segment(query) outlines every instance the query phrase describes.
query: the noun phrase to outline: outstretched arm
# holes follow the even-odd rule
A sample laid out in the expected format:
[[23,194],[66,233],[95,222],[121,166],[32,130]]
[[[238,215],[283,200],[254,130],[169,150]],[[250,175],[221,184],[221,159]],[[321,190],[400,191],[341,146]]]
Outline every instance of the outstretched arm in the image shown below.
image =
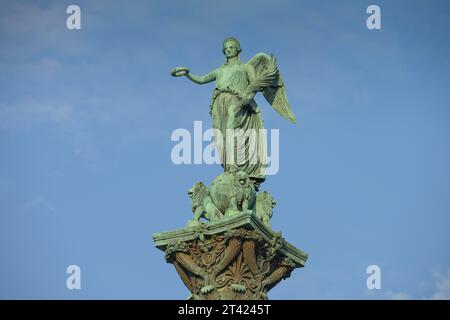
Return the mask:
[[189,68],[183,67],[176,67],[178,68],[174,68],[171,72],[171,75],[177,77],[185,76],[192,81],[198,84],[205,84],[213,81],[216,80],[216,70],[214,70],[207,74],[202,76],[199,76],[191,74]]
[[216,80],[216,72],[214,69],[213,71],[205,75],[201,76],[194,75],[189,73],[189,71],[186,75],[186,77],[192,81],[198,84],[204,84],[209,83],[215,80]]

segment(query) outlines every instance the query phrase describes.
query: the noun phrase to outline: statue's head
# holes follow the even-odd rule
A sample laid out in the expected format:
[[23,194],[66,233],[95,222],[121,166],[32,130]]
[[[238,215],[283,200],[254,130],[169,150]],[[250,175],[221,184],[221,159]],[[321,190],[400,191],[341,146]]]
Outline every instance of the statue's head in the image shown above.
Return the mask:
[[239,55],[242,51],[239,40],[233,37],[229,37],[224,40],[223,45],[223,52],[227,59],[232,58]]

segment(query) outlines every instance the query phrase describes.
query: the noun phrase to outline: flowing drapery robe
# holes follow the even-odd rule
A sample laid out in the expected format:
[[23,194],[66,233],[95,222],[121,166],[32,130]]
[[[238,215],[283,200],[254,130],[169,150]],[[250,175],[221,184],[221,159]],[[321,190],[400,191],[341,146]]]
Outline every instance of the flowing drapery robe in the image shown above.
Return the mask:
[[236,170],[241,170],[246,172],[251,179],[262,181],[265,177],[265,169],[267,166],[267,152],[266,133],[263,127],[263,121],[256,102],[252,99],[247,103],[243,103],[243,98],[249,94],[247,90],[249,84],[252,80],[252,73],[248,72],[249,67],[244,63],[239,60],[232,63],[226,63],[221,67],[215,70],[216,83],[216,87],[213,93],[211,108],[211,112],[215,134],[215,143],[220,157],[221,163],[225,171]]

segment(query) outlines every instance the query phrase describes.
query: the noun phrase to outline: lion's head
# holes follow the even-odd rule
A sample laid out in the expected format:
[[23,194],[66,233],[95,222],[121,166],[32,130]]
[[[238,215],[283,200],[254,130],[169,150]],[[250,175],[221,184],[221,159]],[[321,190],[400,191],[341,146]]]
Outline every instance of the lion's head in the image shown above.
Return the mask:
[[188,190],[188,194],[189,196],[192,200],[192,208],[193,210],[202,204],[203,199],[209,194],[208,188],[206,186],[203,182],[197,182],[195,185]]
[[275,207],[276,203],[276,202],[272,195],[269,192],[265,191],[258,194],[257,193],[256,207],[257,215],[261,217],[266,214],[269,218],[271,218],[273,214],[273,210],[271,210]]

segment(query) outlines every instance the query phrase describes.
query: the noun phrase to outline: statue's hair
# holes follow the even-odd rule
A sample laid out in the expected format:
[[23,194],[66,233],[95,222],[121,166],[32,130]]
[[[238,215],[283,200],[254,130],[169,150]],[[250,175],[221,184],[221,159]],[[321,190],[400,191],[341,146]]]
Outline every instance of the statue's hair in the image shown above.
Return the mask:
[[[242,51],[239,40],[237,38],[233,37],[227,37],[223,42],[223,47],[224,47],[226,42],[234,42],[236,44],[238,51],[238,53],[241,53]],[[225,50],[223,48],[222,52],[225,54]]]

